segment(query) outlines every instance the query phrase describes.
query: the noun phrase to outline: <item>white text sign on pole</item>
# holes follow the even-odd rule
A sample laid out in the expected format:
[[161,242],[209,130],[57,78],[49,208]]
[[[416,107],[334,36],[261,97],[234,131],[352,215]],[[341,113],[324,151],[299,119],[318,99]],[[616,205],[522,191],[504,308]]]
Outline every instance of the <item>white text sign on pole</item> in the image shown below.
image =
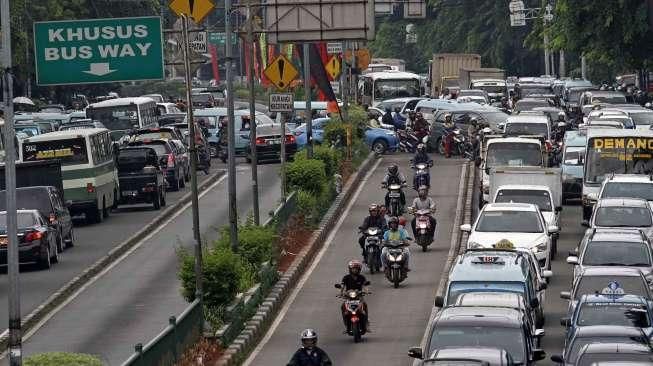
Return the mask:
[[343,46],[341,42],[328,42],[327,45],[327,53],[332,54],[339,54],[343,53]]
[[274,93],[270,94],[269,105],[269,112],[292,112],[294,108],[293,94],[289,93]]

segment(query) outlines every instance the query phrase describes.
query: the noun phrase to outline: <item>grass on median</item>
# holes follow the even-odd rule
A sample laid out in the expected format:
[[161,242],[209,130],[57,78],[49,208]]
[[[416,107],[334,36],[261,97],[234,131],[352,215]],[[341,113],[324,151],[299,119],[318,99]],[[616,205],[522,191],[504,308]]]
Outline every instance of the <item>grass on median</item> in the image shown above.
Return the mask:
[[24,360],[24,366],[103,366],[102,362],[96,357],[92,355],[75,353],[55,352],[50,353],[38,354],[37,355],[31,356]]

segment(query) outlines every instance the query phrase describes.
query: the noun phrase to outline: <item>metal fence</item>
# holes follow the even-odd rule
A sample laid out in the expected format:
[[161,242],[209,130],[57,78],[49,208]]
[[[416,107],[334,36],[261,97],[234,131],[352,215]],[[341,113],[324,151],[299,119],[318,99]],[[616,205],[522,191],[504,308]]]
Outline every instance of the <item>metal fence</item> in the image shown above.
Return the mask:
[[202,334],[202,312],[203,310],[198,300],[194,300],[176,319],[174,316],[170,317],[168,326],[145,346],[139,343],[135,347],[135,353],[122,364],[124,366],[147,366],[151,365],[172,366],[177,363],[185,350],[199,340]]
[[292,192],[286,199],[286,200],[277,207],[274,212],[271,212],[271,216],[265,221],[264,226],[276,225],[278,231],[282,230],[285,225],[292,214],[296,212],[297,206],[297,192]]

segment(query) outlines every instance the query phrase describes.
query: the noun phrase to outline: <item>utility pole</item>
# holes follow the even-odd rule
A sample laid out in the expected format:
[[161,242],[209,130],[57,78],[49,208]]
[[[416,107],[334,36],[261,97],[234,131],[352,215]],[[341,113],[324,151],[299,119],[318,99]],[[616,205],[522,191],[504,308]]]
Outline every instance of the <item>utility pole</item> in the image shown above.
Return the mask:
[[9,323],[9,366],[22,366],[22,338],[19,279],[19,254],[17,230],[16,187],[15,162],[16,158],[15,143],[15,134],[13,116],[13,80],[12,69],[10,9],[10,0],[0,0],[0,19],[2,46],[3,90],[4,113],[5,127],[4,131],[5,157],[6,205],[7,242],[8,258],[7,257],[9,290],[8,297]]
[[[254,88],[254,44],[253,27],[254,15],[249,1],[247,4],[247,16],[248,20],[247,35],[247,43],[251,52],[250,61],[248,65],[250,78],[249,81],[249,95],[250,125],[251,176],[252,176],[253,211],[254,225],[260,225],[259,203],[258,184],[256,144],[257,129]],[[281,145],[285,145],[285,133],[282,133],[282,140]]]
[[587,80],[587,67],[586,58],[583,54],[581,57],[581,76],[583,80]]
[[232,37],[231,16],[231,0],[225,0],[225,27],[226,45],[225,57],[227,92],[227,97],[228,141],[228,197],[229,211],[230,233],[230,241],[231,247],[234,252],[238,251],[238,231],[236,193],[235,145],[235,124],[233,90],[233,72],[232,68],[233,56],[233,46],[231,42]]
[[559,73],[561,78],[566,76],[566,67],[565,54],[564,50],[560,50],[559,53]]
[[304,75],[305,97],[306,128],[307,140],[306,149],[307,147],[307,156],[310,160],[313,155],[312,121],[311,98],[311,88],[310,55],[310,43],[303,43],[303,57]]
[[197,168],[198,163],[197,154],[197,150],[195,140],[195,127],[192,104],[192,81],[190,59],[190,50],[188,30],[189,25],[188,16],[182,14],[182,29],[183,51],[186,87],[187,111],[187,115],[189,134],[189,147],[191,159],[191,177],[192,199],[192,210],[193,236],[195,240],[195,277],[196,285],[195,298],[201,302],[203,297],[202,282],[202,250],[199,223],[199,206],[198,201]]

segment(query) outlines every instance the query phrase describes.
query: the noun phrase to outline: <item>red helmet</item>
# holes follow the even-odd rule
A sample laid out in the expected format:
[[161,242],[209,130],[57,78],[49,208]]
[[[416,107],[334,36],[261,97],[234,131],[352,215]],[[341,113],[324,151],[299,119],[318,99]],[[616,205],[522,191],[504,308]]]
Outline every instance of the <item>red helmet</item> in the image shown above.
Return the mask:
[[357,260],[351,260],[348,262],[348,266],[349,272],[351,275],[354,270],[356,275],[360,274],[362,270],[362,265],[361,261]]
[[407,222],[405,218],[404,217],[400,217],[399,220],[399,225],[401,226],[405,226]]

